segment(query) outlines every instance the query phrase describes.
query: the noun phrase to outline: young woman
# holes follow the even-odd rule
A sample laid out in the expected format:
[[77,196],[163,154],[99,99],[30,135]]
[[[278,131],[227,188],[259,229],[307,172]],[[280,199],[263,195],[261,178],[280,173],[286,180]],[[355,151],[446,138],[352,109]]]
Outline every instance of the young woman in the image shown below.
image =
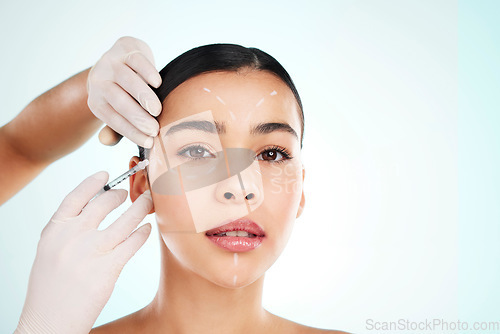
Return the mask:
[[133,202],[145,191],[151,190],[154,208],[161,237],[162,267],[159,289],[153,301],[144,308],[130,315],[94,329],[91,333],[293,333],[335,332],[304,326],[268,313],[261,305],[264,275],[284,249],[296,219],[302,212],[305,200],[302,186],[305,174],[300,158],[304,121],[300,97],[288,73],[273,57],[257,49],[228,44],[216,44],[195,48],[176,58],[161,71],[162,85],[155,91],[164,105],[159,119],[160,131],[151,150],[140,149],[140,157],[131,158],[131,167],[147,157],[149,167],[130,178],[130,195]]

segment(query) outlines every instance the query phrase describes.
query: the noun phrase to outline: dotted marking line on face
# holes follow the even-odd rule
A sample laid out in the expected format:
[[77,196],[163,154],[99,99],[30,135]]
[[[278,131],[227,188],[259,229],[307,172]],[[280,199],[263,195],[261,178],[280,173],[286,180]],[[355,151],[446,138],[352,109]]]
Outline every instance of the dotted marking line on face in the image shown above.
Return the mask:
[[265,98],[262,98],[256,105],[256,107],[258,107],[264,102]]
[[216,96],[217,100],[224,105],[225,105],[225,102],[222,100],[223,99],[218,96]]
[[248,113],[246,117],[244,122],[248,122],[249,119],[252,114],[250,113]]

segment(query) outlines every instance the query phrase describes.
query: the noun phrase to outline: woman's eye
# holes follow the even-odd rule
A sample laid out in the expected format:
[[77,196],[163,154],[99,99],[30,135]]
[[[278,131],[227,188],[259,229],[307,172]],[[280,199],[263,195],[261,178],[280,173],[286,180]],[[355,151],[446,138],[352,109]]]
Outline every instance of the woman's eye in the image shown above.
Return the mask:
[[257,156],[257,160],[270,161],[274,162],[275,161],[279,161],[283,160],[284,156],[279,150],[275,149],[270,149],[266,150]]
[[262,160],[271,161],[280,160],[282,159],[278,159],[278,157],[282,157],[281,153],[280,153],[276,150],[268,150],[260,154],[262,156]]
[[201,146],[191,146],[181,150],[178,154],[178,155],[192,159],[196,159],[209,158],[214,156],[208,151],[208,150]]

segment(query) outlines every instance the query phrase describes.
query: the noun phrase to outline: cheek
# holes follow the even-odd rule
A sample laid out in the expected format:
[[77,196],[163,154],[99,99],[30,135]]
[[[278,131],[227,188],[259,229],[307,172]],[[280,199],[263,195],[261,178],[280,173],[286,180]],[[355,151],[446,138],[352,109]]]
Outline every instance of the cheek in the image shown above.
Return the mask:
[[289,216],[291,215],[295,216],[302,194],[302,168],[300,162],[296,162],[293,164],[288,164],[284,166],[267,166],[263,168],[262,176],[264,189],[265,202],[273,205],[279,211],[281,215]]
[[195,228],[190,211],[187,199],[184,195],[163,195],[153,192],[152,194],[158,228],[162,234],[169,232],[194,232]]
[[270,229],[271,237],[278,241],[278,248],[284,247],[292,230],[302,196],[302,189],[303,185],[302,178],[302,169],[301,164],[297,163],[281,167],[272,166],[266,170],[263,169],[264,202],[263,207],[263,214],[267,217],[266,220],[271,223]]
[[160,195],[153,192],[153,200],[155,207],[156,220],[161,237],[170,252],[182,266],[190,270],[199,274],[204,274],[204,263],[210,263],[206,258],[206,251],[200,251],[200,235],[196,233],[187,197],[185,196],[176,196]]

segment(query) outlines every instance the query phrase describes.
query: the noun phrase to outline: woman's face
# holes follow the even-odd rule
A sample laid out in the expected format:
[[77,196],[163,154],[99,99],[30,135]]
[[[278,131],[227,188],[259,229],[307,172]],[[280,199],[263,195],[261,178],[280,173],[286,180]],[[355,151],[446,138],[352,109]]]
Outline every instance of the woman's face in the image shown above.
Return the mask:
[[288,87],[274,75],[264,71],[245,70],[238,72],[212,72],[199,75],[184,82],[169,94],[163,104],[163,111],[159,119],[161,130],[150,153],[149,177],[158,226],[163,240],[172,254],[183,266],[217,285],[228,287],[240,287],[248,285],[263,275],[279,256],[288,241],[295,218],[300,215],[304,203],[303,186],[304,171],[300,158],[300,121],[298,107],[294,96]]

